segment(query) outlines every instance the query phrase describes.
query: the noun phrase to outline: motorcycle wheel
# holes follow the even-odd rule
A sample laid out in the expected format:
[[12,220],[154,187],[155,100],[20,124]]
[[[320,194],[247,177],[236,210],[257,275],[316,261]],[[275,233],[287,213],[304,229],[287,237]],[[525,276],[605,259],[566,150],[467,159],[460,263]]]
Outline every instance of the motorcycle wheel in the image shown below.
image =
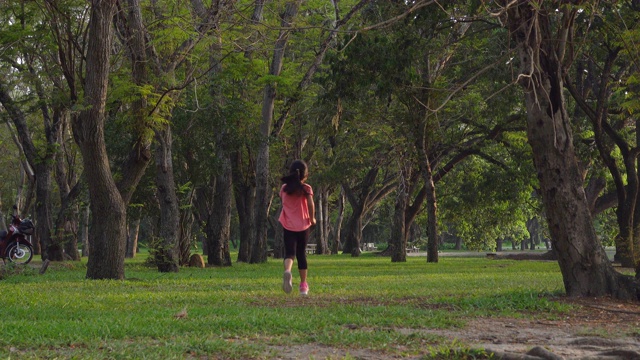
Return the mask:
[[11,243],[7,249],[6,256],[11,262],[18,264],[28,264],[31,260],[33,256],[33,249],[31,245],[18,243]]

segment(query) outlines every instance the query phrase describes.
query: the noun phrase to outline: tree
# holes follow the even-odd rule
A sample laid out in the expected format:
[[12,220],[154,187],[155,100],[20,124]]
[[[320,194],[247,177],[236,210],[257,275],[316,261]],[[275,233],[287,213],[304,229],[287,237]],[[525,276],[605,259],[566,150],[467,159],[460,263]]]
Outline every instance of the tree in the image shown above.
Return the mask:
[[[64,259],[64,250],[73,259],[78,259],[76,241],[72,230],[76,221],[70,208],[80,191],[70,191],[79,181],[74,174],[73,160],[70,167],[65,162],[74,151],[66,142],[69,120],[73,115],[71,109],[77,98],[74,75],[78,50],[71,49],[70,44],[77,44],[77,36],[85,31],[81,26],[77,33],[65,28],[65,9],[77,7],[84,8],[84,4],[64,1],[55,4],[46,3],[41,7],[23,3],[3,4],[2,10],[4,27],[0,33],[4,44],[13,44],[2,52],[3,63],[10,65],[0,85],[0,99],[5,109],[10,115],[20,142],[20,146],[34,174],[36,196],[35,209],[35,249],[45,259],[59,261]],[[61,208],[55,212],[55,202],[52,196],[54,189],[54,176],[59,189]],[[30,121],[31,117],[42,120],[36,122]]]
[[[636,267],[640,264],[638,250],[638,228],[640,210],[638,206],[638,197],[640,193],[640,182],[638,178],[637,158],[640,151],[637,142],[640,131],[633,116],[637,106],[632,99],[635,92],[635,78],[638,70],[636,62],[637,50],[632,44],[638,30],[631,25],[637,22],[638,10],[626,3],[608,4],[597,10],[599,21],[594,21],[593,26],[584,34],[585,44],[590,50],[577,57],[571,72],[565,75],[565,84],[576,104],[576,114],[587,119],[591,127],[589,134],[614,184],[617,206],[615,212],[619,230],[615,238],[616,252],[614,259],[626,267]],[[588,41],[595,38],[599,41]]]
[[631,278],[621,275],[614,270],[597,238],[582,183],[582,179],[573,144],[573,136],[563,91],[563,76],[571,47],[576,15],[580,9],[565,0],[555,3],[532,1],[503,2],[502,16],[519,55],[521,69],[517,80],[525,92],[524,98],[527,111],[527,133],[540,183],[540,191],[544,205],[553,245],[558,254],[558,260],[563,277],[566,291],[569,296],[597,296],[608,295],[625,299],[637,299],[637,285]]
[[104,127],[111,49],[113,33],[111,27],[116,8],[116,0],[92,0],[91,4],[86,61],[86,75],[83,104],[83,108],[73,123],[74,137],[81,151],[89,190],[91,211],[93,215],[89,238],[91,250],[87,266],[87,277],[91,279],[123,279],[126,242],[126,203],[117,188],[111,172],[104,136]]
[[[276,83],[270,82],[265,86],[261,117],[262,122],[260,126],[261,141],[258,145],[256,164],[256,236],[252,245],[250,263],[257,263],[267,262],[267,233],[268,215],[273,195],[270,190],[269,175],[270,154],[269,150],[271,131],[273,120],[276,95]],[[287,3],[281,17],[281,25],[282,29],[274,45],[273,57],[270,66],[269,75],[276,77],[281,74],[285,51],[291,30],[289,30],[300,6],[300,0],[295,0]]]

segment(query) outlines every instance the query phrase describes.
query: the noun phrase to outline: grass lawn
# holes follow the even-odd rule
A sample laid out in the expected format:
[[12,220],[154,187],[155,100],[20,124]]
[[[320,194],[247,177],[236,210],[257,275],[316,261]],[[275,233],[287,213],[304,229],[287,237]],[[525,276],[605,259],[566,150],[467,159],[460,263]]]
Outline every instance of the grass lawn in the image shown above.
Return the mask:
[[553,301],[553,296],[564,293],[562,279],[556,262],[500,261],[477,258],[441,257],[438,264],[428,263],[421,257],[410,257],[406,263],[391,263],[390,259],[366,254],[356,259],[346,255],[325,256],[309,255],[309,297],[297,295],[297,273],[294,271],[294,292],[286,294],[281,290],[282,260],[269,259],[268,263],[256,265],[234,263],[230,268],[182,268],[179,273],[160,273],[143,265],[146,255],[127,261],[125,281],[86,280],[86,258],[82,263],[52,264],[44,275],[38,274],[38,261],[34,260],[34,267],[23,270],[6,267],[0,286],[2,291],[0,331],[0,357],[15,359],[35,358],[88,359],[217,359],[278,358],[277,349],[288,344],[310,344],[345,349],[368,349],[392,356],[421,356],[434,349],[452,345],[455,340],[405,330],[464,327],[466,319],[484,316],[530,317],[554,318],[571,309],[567,306]]

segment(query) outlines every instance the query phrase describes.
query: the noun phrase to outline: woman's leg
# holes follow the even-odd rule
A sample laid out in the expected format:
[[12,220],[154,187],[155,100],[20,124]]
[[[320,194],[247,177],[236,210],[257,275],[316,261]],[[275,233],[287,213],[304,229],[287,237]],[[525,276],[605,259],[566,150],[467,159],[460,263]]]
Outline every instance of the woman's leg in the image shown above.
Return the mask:
[[306,295],[308,291],[307,277],[308,271],[308,267],[306,255],[306,247],[310,231],[308,228],[306,231],[300,232],[297,239],[296,250],[296,256],[298,264],[298,268],[300,277],[300,292],[302,295]]
[[283,263],[284,268],[283,279],[283,284],[282,288],[285,293],[290,293],[292,289],[292,277],[291,272],[294,259],[296,255],[297,240],[296,239],[296,233],[288,230],[284,229],[283,237],[285,248],[285,257]]

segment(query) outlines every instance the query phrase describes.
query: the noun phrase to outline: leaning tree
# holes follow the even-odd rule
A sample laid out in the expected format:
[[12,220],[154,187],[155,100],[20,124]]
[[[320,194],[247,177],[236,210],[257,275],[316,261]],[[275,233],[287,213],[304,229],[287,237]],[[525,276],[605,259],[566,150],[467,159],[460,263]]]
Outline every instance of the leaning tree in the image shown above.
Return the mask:
[[524,98],[527,111],[527,136],[533,152],[534,163],[540,183],[540,188],[553,245],[557,252],[566,292],[570,296],[599,296],[608,295],[623,299],[637,299],[638,284],[630,277],[622,275],[614,269],[597,237],[583,186],[583,180],[574,148],[571,119],[568,114],[564,90],[563,76],[572,58],[574,29],[578,25],[576,18],[580,12],[578,1],[518,1],[500,1],[503,6],[499,13],[510,34],[510,38],[519,53],[520,70],[517,80],[524,90]]

